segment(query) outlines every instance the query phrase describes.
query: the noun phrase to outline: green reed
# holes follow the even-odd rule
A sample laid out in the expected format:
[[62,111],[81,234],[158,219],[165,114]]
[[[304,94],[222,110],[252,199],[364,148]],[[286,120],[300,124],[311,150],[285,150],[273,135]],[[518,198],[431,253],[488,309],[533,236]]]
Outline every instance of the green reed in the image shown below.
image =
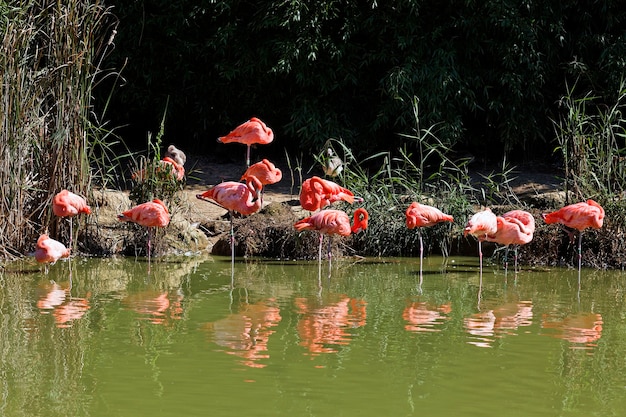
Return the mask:
[[50,204],[53,194],[64,188],[83,195],[88,193],[92,179],[89,157],[94,121],[93,117],[92,90],[102,75],[100,64],[103,57],[112,46],[115,20],[107,7],[98,2],[83,0],[64,1],[21,1],[18,6],[2,8],[0,56],[0,93],[3,110],[0,114],[0,181],[3,185],[0,192],[0,211],[3,220],[0,224],[0,257],[18,256],[29,249],[38,234],[47,230],[54,237],[61,232],[60,225],[52,215]]

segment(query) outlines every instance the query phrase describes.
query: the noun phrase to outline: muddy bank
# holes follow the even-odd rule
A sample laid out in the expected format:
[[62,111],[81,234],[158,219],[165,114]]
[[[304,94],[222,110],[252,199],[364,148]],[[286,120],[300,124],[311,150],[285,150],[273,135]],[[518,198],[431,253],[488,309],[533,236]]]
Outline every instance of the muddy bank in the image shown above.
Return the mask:
[[[266,191],[264,209],[248,217],[233,218],[236,256],[259,257],[278,259],[318,259],[318,234],[311,232],[296,233],[292,224],[309,213],[302,210],[296,196],[283,189],[282,192]],[[191,184],[185,189],[181,204],[171,210],[172,220],[168,227],[158,232],[153,242],[154,256],[211,254],[230,256],[230,220],[226,211],[212,204],[196,199],[195,195],[207,187]],[[101,256],[121,255],[132,256],[145,256],[147,232],[137,225],[117,222],[117,214],[131,206],[128,193],[116,191],[95,191],[92,205],[94,214],[83,219],[84,225],[79,236],[79,252]],[[540,213],[565,204],[565,193],[549,189],[542,193],[537,192],[537,186],[534,191],[517,196],[524,199],[524,204],[532,205],[531,211],[536,221],[536,230],[533,241],[519,249],[519,263],[533,266],[577,266],[577,234],[568,234],[562,227],[543,224]],[[622,232],[608,217],[602,230],[586,230],[583,240],[583,266],[602,269],[623,268],[626,250]],[[373,237],[366,233],[346,238],[333,237],[330,248],[334,256],[417,256],[416,247],[400,248],[397,253],[378,253],[366,242]],[[424,239],[428,253],[455,255],[477,256],[477,244],[475,238],[462,236],[462,229],[467,219],[460,219],[449,229],[445,251],[425,233]],[[484,254],[494,262],[501,262],[505,252],[492,243],[483,243]],[[498,214],[517,207],[507,206],[491,206],[494,213]],[[399,212],[389,216],[404,216]]]

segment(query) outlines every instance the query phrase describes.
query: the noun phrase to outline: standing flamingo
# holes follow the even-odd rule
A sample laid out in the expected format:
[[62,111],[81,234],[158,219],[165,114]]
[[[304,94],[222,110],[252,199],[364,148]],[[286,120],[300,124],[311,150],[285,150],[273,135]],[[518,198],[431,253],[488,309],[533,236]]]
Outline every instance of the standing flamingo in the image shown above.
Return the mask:
[[237,142],[247,145],[246,162],[246,166],[250,167],[250,148],[252,144],[268,144],[272,142],[274,138],[273,130],[266,125],[266,124],[256,117],[252,117],[251,119],[235,128],[235,129],[225,136],[218,138],[218,142],[225,143]]
[[[246,180],[249,176],[253,176],[257,178],[263,186],[278,183],[282,178],[282,173],[280,169],[275,167],[273,163],[266,159],[264,159],[260,162],[258,162],[250,166],[242,176],[240,180]],[[260,195],[261,203],[261,208],[263,204],[263,189],[261,189]]]
[[[34,255],[36,262],[48,264],[53,264],[61,258],[68,258],[70,255],[70,249],[66,248],[62,243],[50,238],[47,234],[43,234],[38,238]],[[46,274],[47,272],[47,264],[46,266]]]
[[600,229],[602,227],[605,214],[603,207],[593,200],[589,198],[586,202],[582,202],[566,206],[556,211],[542,214],[542,217],[546,224],[551,224],[558,223],[570,228],[579,230],[578,255],[578,265],[579,275],[581,270],[582,248],[582,235],[584,230],[588,228]]
[[406,224],[409,229],[418,228],[418,233],[420,245],[420,286],[422,281],[423,249],[423,242],[421,232],[419,228],[424,227],[429,227],[441,222],[453,222],[454,220],[452,216],[445,214],[440,210],[431,206],[421,204],[417,202],[412,202],[405,212],[406,220]]
[[494,242],[505,246],[505,272],[508,268],[508,255],[509,245],[515,245],[515,270],[517,273],[517,251],[518,245],[523,245],[529,243],[533,238],[535,227],[535,222],[532,214],[522,210],[513,210],[497,217],[497,230],[495,234],[487,235],[485,241]]
[[254,213],[261,208],[261,201],[258,199],[259,193],[262,189],[262,185],[259,179],[251,175],[246,178],[246,184],[230,181],[218,184],[201,194],[195,195],[199,199],[216,203],[221,207],[229,211],[230,215],[231,231],[231,262],[234,266],[235,248],[234,241],[233,212],[237,212],[243,215],[249,215]]
[[[367,229],[369,216],[368,212],[363,208],[357,208],[353,215],[353,226],[350,225],[350,219],[344,211],[330,209],[320,211],[310,216],[298,221],[294,225],[296,231],[311,230],[317,230],[320,234],[318,256],[318,260],[321,265],[321,258],[323,235],[326,234],[330,236],[335,234],[343,236],[348,236],[352,233],[357,233]],[[330,260],[330,250],[329,252],[329,262]]]
[[482,251],[481,242],[486,239],[487,235],[494,235],[497,231],[497,220],[495,214],[488,208],[474,214],[469,220],[464,230],[464,236],[471,235],[475,236],[478,240],[480,269],[480,275],[482,278],[482,262],[483,256]]
[[[309,211],[314,211],[332,204],[337,201],[345,201],[351,204],[355,202],[355,196],[351,191],[331,181],[315,176],[304,181],[301,187],[300,197],[299,197],[302,208]],[[359,198],[360,202],[363,200]]]
[[52,205],[53,213],[57,216],[63,218],[69,218],[70,224],[70,248],[72,247],[73,233],[73,217],[81,213],[91,214],[91,210],[84,198],[65,189],[63,189],[53,197]]
[[151,251],[151,239],[152,229],[155,227],[166,227],[170,221],[170,214],[165,204],[160,199],[155,199],[153,200],[136,206],[118,215],[118,220],[124,222],[132,222],[148,228],[148,239],[147,243],[148,249],[148,260],[150,263]]

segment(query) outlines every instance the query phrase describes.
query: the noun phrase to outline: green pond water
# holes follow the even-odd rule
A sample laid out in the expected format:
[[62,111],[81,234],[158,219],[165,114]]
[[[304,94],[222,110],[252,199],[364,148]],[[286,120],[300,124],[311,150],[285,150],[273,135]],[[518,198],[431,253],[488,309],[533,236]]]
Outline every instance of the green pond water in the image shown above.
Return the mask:
[[626,275],[621,271],[582,270],[579,283],[577,270],[524,268],[516,274],[493,265],[486,266],[481,281],[477,258],[426,258],[420,287],[419,259],[366,259],[360,262],[334,261],[328,278],[328,264],[323,262],[320,277],[317,263],[239,260],[231,271],[230,259],[215,257],[177,261],[153,260],[150,266],[142,259],[73,259],[50,266],[48,273],[30,260],[9,264],[0,270],[0,416],[447,416],[626,416]]

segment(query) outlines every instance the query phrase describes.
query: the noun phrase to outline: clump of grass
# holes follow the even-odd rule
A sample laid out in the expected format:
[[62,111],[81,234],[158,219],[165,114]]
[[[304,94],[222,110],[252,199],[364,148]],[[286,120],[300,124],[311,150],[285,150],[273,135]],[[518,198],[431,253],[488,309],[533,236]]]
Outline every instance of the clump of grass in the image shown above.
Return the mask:
[[[182,194],[185,182],[184,178],[179,180],[170,164],[161,164],[162,158],[161,154],[162,140],[164,133],[166,112],[165,111],[157,134],[153,141],[151,132],[147,136],[147,155],[131,155],[131,175],[132,187],[129,194],[130,201],[137,205],[155,199],[159,199],[164,202],[172,217],[179,212],[184,212],[186,207],[183,203]],[[147,229],[128,222],[126,226],[133,230],[135,251],[140,252],[146,248]],[[158,254],[164,250],[162,243],[164,234],[167,233],[167,229],[157,228],[153,239],[154,247],[154,252]]]
[[90,162],[86,151],[89,146],[89,127],[93,124],[92,89],[101,75],[100,63],[102,58],[110,49],[116,21],[109,8],[101,4],[82,0],[70,0],[66,2],[22,2],[14,7],[3,9],[3,18],[0,24],[0,77],[3,81],[0,85],[3,109],[0,113],[0,181],[3,185],[0,200],[0,212],[3,219],[0,225],[0,257],[13,257],[28,252],[38,234],[46,230],[55,238],[60,232],[60,224],[50,210],[51,197],[63,187],[82,195],[87,195],[91,182]]
[[626,82],[622,82],[613,104],[606,104],[601,101],[601,97],[593,96],[590,91],[578,98],[575,93],[575,86],[568,89],[567,93],[559,103],[564,112],[563,116],[554,123],[558,145],[555,151],[560,153],[563,159],[565,174],[564,191],[571,191],[578,199],[595,198],[602,201],[608,201],[614,196],[623,196],[626,191],[626,148],[624,140],[626,139],[626,120],[622,117],[626,106]]
[[346,187],[364,199],[364,204],[370,215],[369,227],[365,235],[354,236],[354,243],[364,255],[391,256],[416,255],[419,250],[419,240],[417,232],[406,227],[405,211],[412,201],[435,206],[456,218],[457,224],[446,223],[422,231],[427,251],[437,247],[442,254],[448,255],[455,236],[462,230],[460,224],[472,210],[475,190],[471,183],[466,159],[454,160],[448,156],[452,154],[447,146],[437,138],[435,125],[423,130],[419,126],[418,100],[414,100],[416,127],[413,135],[403,135],[409,142],[413,141],[417,143],[418,155],[413,155],[406,147],[399,149],[397,153],[383,152],[368,157],[357,163],[351,150],[338,142],[342,146],[346,164],[342,178]]

